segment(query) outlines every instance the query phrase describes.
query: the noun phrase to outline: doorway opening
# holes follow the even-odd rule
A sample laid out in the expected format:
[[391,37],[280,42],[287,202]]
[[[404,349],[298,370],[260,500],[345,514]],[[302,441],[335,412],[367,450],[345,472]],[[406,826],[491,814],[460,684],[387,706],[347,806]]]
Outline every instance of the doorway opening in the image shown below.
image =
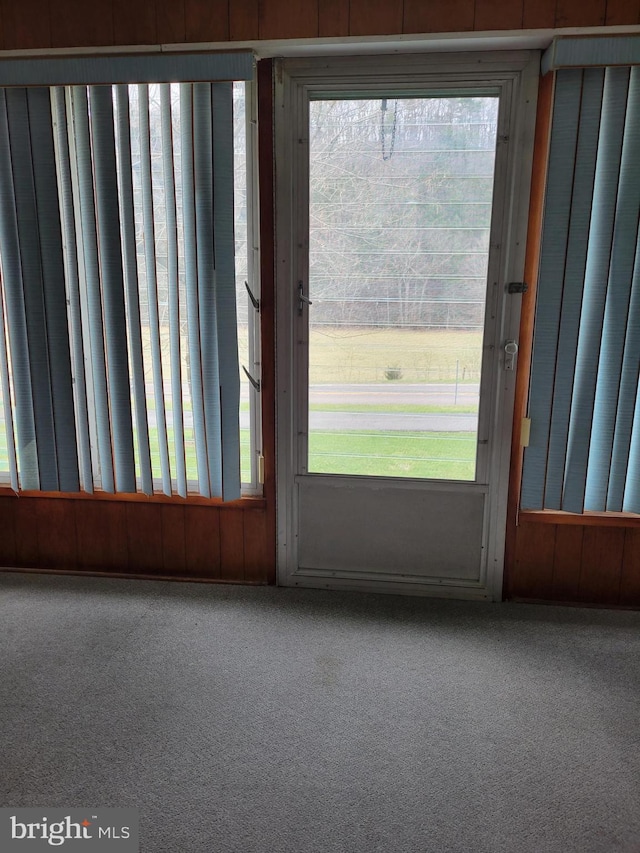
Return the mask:
[[480,63],[469,56],[344,59],[329,65],[320,60],[284,60],[278,69],[276,90],[278,402],[278,566],[280,583],[483,598],[500,597],[517,331],[520,299],[508,293],[508,282],[522,279],[538,67],[537,56],[522,52],[507,56],[485,55]]

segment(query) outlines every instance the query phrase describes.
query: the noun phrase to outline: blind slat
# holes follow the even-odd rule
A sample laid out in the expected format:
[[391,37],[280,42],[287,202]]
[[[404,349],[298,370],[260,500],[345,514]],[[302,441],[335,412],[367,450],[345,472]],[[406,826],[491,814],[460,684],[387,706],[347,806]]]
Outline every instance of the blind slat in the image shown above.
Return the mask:
[[212,140],[211,85],[197,82],[193,88],[194,158],[196,241],[198,277],[198,302],[200,329],[201,363],[209,483],[212,495],[222,495],[221,432],[221,413],[219,367],[218,361],[216,303],[216,276],[213,240],[213,165]]
[[161,129],[166,229],[167,241],[167,273],[170,343],[171,389],[177,486],[178,494],[183,497],[187,497],[187,487],[183,420],[179,301],[178,278],[178,258],[177,221],[173,151],[173,136],[171,102],[171,88],[169,84],[162,84],[160,89]]
[[214,168],[213,215],[214,251],[216,271],[216,310],[221,416],[222,495],[224,500],[238,500],[241,494],[239,424],[240,385],[238,355],[235,267],[234,218],[233,92],[231,83],[213,83],[212,88],[212,114],[213,124],[212,147]]
[[65,276],[69,302],[69,326],[71,349],[75,366],[73,373],[73,388],[79,458],[80,487],[92,493],[93,489],[88,409],[85,377],[83,339],[80,305],[80,294],[75,219],[73,198],[65,92],[63,88],[56,88],[51,90],[55,129],[56,158],[59,187],[61,225],[64,238],[64,260]]
[[15,200],[10,139],[5,91],[0,89],[0,258],[8,323],[14,400],[20,487],[24,489],[39,489],[39,479],[28,342],[22,281],[22,270]]
[[180,116],[182,171],[182,191],[185,261],[185,279],[187,314],[189,371],[194,435],[195,439],[199,492],[206,497],[211,497],[206,439],[202,382],[199,309],[198,298],[198,268],[196,244],[195,184],[193,147],[194,143],[193,122],[193,85],[186,83],[180,85]]
[[155,229],[152,186],[151,146],[149,119],[149,93],[147,84],[141,84],[137,87],[139,108],[140,154],[140,173],[142,189],[142,202],[144,237],[145,275],[147,283],[150,343],[155,403],[155,415],[163,490],[166,495],[172,495],[172,490],[164,396],[163,372],[158,305],[158,293],[156,268]]
[[126,306],[128,318],[129,351],[131,360],[136,431],[142,490],[147,495],[153,494],[153,484],[144,370],[139,294],[132,173],[130,113],[129,93],[127,85],[117,85],[116,91],[118,163],[120,194],[120,211],[122,231],[122,243]]
[[101,275],[110,406],[113,435],[113,453],[117,492],[127,493],[136,492],[131,401],[125,311],[124,284],[117,183],[113,105],[112,91],[110,87],[90,87],[90,112],[95,180],[95,192],[97,213],[99,258]]
[[95,421],[101,489],[112,494],[115,489],[112,455],[111,434],[103,327],[103,318],[94,197],[94,187],[89,125],[89,107],[86,87],[74,87],[72,94],[73,100],[73,115],[82,242],[82,249],[91,357],[91,379],[93,402],[95,409]]

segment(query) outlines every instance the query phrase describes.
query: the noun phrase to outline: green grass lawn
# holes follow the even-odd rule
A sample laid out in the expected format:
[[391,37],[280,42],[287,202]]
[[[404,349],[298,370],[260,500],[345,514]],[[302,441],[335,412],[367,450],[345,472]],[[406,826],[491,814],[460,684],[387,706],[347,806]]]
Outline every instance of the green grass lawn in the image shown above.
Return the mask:
[[330,404],[321,403],[308,406],[310,411],[357,413],[420,414],[428,413],[455,414],[478,413],[478,405],[447,405],[397,404],[393,405],[379,404]]
[[[241,482],[249,482],[251,478],[250,465],[250,439],[248,430],[240,430],[241,458]],[[157,429],[153,428],[149,430],[152,468],[154,478],[161,479],[160,455]],[[197,480],[197,472],[195,442],[188,439],[185,443],[187,480]],[[3,473],[9,474],[9,467],[5,431],[0,427],[0,478]],[[174,479],[176,475],[175,446],[172,429],[168,429],[168,439],[171,474]],[[139,474],[139,457],[137,446],[134,440],[134,449],[137,473]]]
[[[250,442],[249,430],[240,429],[241,481],[248,483],[251,479]],[[195,442],[192,431],[185,431],[185,456],[187,479],[197,481],[197,463]],[[160,454],[157,428],[151,428],[149,432],[152,470],[154,478],[161,478]],[[172,429],[167,429],[167,435],[169,451],[170,465],[172,477],[176,476],[175,453],[175,443]],[[138,455],[136,447],[136,464],[138,467]]]
[[411,432],[364,433],[347,431],[343,432],[313,432],[309,437],[309,472],[322,473],[421,478],[473,480],[475,476],[476,435],[471,433],[435,432],[431,433]]
[[[316,473],[326,473],[402,477],[470,480],[474,479],[476,439],[474,433],[422,433],[400,432],[379,433],[345,432],[315,432],[310,435],[309,458],[309,470]],[[250,479],[249,430],[241,430],[241,461],[242,479],[245,483]],[[153,474],[157,479],[161,477],[157,429],[150,430]],[[187,442],[186,456],[187,476],[189,480],[197,480],[196,454],[193,442]],[[5,435],[0,430],[0,472],[8,471]],[[172,473],[175,477],[175,466],[172,431],[168,431]]]

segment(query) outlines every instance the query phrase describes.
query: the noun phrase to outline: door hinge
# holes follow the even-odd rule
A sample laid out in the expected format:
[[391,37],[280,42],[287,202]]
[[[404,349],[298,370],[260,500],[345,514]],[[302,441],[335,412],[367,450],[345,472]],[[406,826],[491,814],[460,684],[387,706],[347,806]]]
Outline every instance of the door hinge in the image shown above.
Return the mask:
[[264,483],[264,457],[261,453],[258,457],[258,483],[263,486]]
[[510,282],[507,286],[507,292],[510,294],[525,294],[528,290],[528,285],[524,282]]
[[520,442],[520,447],[528,447],[529,445],[530,437],[531,419],[527,417],[521,419]]

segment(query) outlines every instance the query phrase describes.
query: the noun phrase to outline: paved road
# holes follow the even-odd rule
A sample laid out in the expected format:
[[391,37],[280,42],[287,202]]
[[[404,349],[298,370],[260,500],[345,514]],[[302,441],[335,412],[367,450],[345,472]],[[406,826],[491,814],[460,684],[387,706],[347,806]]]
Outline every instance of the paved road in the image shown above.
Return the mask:
[[[479,391],[478,384],[403,384],[379,383],[378,384],[326,385],[310,386],[310,404],[317,406],[324,404],[335,406],[343,405],[347,407],[373,405],[432,405],[445,406],[477,404]],[[417,413],[333,411],[329,412],[310,411],[310,425],[313,430],[411,431],[475,431],[477,427],[477,415],[470,413]]]
[[[350,384],[310,385],[309,399],[312,406],[331,405],[348,407],[374,405],[427,405],[448,406],[459,405],[470,406],[478,403],[479,388],[478,384],[431,383],[427,384],[401,384],[380,383],[376,384]],[[472,413],[428,413],[364,412],[335,410],[330,412],[310,411],[310,429],[321,431],[431,431],[472,432],[477,429],[477,415]],[[248,427],[248,417],[243,412],[242,425]]]
[[438,383],[422,384],[407,384],[377,383],[379,384],[323,385],[310,385],[310,403],[344,404],[351,405],[362,403],[400,405],[436,405],[473,404],[478,402],[479,388],[478,383],[468,384],[442,384]]

